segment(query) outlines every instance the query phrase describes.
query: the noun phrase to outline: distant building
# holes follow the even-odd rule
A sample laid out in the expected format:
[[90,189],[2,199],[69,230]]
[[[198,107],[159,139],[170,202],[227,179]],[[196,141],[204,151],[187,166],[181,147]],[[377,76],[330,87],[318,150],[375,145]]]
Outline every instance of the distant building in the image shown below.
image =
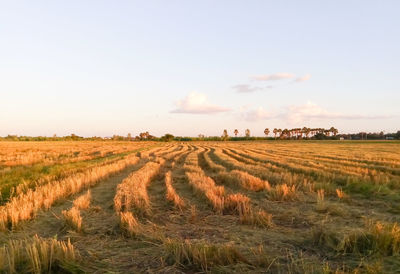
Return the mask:
[[344,137],[340,137],[340,140],[344,140]]
[[386,140],[394,140],[394,137],[386,137]]

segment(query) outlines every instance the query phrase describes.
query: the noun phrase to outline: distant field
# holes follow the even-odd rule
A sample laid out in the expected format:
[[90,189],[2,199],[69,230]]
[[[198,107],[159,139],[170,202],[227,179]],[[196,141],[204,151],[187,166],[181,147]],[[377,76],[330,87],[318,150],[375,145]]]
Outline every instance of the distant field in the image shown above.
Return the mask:
[[153,142],[95,142],[0,142],[0,189],[2,198],[0,204],[0,273],[94,272],[99,273],[196,273],[201,272],[236,273],[394,273],[400,270],[400,142],[306,141],[220,142],[157,143]]

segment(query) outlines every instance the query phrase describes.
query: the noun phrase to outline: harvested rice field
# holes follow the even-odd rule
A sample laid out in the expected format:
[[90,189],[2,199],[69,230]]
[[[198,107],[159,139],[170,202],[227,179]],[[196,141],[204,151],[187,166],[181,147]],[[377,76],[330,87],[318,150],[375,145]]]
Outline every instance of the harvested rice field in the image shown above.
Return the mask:
[[400,142],[390,141],[288,141],[232,142],[99,142],[0,142],[0,273],[7,273],[400,273]]

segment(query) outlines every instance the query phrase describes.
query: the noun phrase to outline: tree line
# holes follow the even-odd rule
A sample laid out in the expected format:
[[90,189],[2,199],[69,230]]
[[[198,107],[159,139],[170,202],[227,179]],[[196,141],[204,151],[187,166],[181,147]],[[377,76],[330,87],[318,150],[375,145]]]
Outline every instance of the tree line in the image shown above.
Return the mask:
[[228,130],[224,129],[221,136],[206,136],[200,133],[197,137],[175,136],[169,133],[159,137],[150,134],[148,131],[139,133],[138,135],[133,137],[129,132],[127,136],[115,135],[108,137],[100,137],[96,136],[90,137],[82,137],[75,134],[60,137],[54,134],[52,137],[42,136],[38,136],[34,137],[30,136],[26,136],[8,135],[4,137],[0,137],[0,141],[73,141],[85,140],[92,141],[104,141],[108,140],[119,141],[231,141],[254,140],[298,140],[302,139],[321,140],[337,140],[341,139],[350,140],[400,140],[400,130],[395,133],[385,133],[382,131],[378,133],[372,133],[362,132],[351,134],[338,134],[338,130],[336,128],[332,127],[328,129],[320,128],[312,128],[302,127],[304,128],[283,129],[275,128],[271,131],[268,127],[264,129],[264,137],[251,136],[251,132],[250,129],[244,129],[244,136],[238,136],[240,132],[237,128],[232,131],[233,135],[230,137]]

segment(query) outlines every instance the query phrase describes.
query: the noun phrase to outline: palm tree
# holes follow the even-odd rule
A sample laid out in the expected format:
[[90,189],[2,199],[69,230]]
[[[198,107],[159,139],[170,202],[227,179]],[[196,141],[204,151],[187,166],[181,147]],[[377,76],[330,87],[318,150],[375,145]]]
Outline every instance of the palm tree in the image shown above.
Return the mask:
[[273,131],[274,135],[275,140],[276,138],[276,136],[278,132],[278,129],[276,128],[275,127]]
[[301,128],[298,128],[298,139],[301,139],[303,137],[303,133]]
[[279,137],[281,137],[282,133],[282,129],[278,129],[277,132],[279,133]]
[[290,139],[290,131],[287,129],[283,129],[285,130],[282,130],[280,137],[283,138],[283,137],[286,138],[289,136]]
[[268,135],[270,132],[270,131],[267,127],[264,131],[264,133],[267,137]]
[[302,136],[304,133],[304,137],[306,137],[307,127],[303,127],[301,133],[302,131]]
[[245,135],[246,137],[250,137],[250,130],[248,129],[245,130]]
[[239,132],[238,129],[235,129],[234,132],[236,138]]
[[338,130],[336,128],[332,127],[329,129],[329,130],[335,137],[338,132]]
[[308,138],[311,131],[312,131],[311,128],[306,128],[305,132],[306,138]]
[[295,138],[296,140],[298,136],[298,128],[294,128],[296,129],[293,129],[293,135]]

